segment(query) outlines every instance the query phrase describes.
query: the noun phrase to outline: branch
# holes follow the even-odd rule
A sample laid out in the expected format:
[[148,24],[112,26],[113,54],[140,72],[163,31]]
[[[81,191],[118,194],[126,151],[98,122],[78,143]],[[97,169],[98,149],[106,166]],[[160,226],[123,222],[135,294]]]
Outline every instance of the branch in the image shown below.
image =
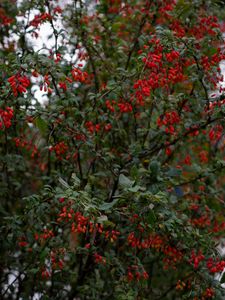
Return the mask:
[[[148,16],[148,11],[143,17],[141,21],[137,32],[135,36],[133,45],[128,54],[128,58],[125,66],[125,70],[127,70],[129,66],[130,61],[133,53],[135,49],[138,44],[138,39],[145,24]],[[149,2],[147,5],[146,9],[149,10],[152,2]]]
[[181,140],[186,137],[191,133],[195,132],[197,130],[206,128],[208,125],[224,118],[224,116],[213,119],[209,119],[207,122],[197,125],[196,127],[194,126],[178,137],[167,144],[163,143],[160,144],[160,145],[153,148],[144,152],[144,153],[139,155],[139,158],[144,158],[148,156],[156,153],[160,150],[164,149],[170,146],[174,145]]

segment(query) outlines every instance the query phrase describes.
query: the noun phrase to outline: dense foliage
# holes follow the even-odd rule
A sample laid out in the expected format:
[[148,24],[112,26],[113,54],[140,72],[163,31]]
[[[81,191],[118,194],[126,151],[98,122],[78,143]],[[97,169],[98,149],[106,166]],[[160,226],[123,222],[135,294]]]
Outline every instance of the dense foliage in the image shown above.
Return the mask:
[[[225,293],[221,286],[224,277],[220,275],[225,267],[225,262],[217,249],[225,233],[224,172],[224,150],[225,96],[219,64],[225,57],[222,35],[224,25],[222,18],[223,1],[195,0],[112,0],[90,1],[74,0],[61,2],[48,0],[24,0],[17,3],[13,0],[2,0],[0,6],[0,100],[1,234],[0,263],[1,299],[113,299],[117,300],[150,299],[224,299]],[[40,27],[49,23],[51,30],[49,39],[55,43],[53,47],[44,46],[36,52],[30,38],[38,38]],[[35,97],[36,88],[42,90],[48,100],[40,103]]]

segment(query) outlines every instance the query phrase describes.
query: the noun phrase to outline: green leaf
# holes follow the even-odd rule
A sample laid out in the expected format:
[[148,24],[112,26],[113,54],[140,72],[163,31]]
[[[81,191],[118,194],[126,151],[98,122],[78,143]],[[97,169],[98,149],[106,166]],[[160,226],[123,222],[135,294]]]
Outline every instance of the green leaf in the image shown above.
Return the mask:
[[59,181],[64,187],[69,188],[69,185],[63,178],[59,177]]
[[35,119],[35,123],[36,127],[40,130],[41,134],[45,135],[47,131],[48,127],[46,121],[44,120],[40,117],[39,117]]
[[29,272],[33,274],[36,274],[40,271],[39,268],[32,268],[28,270],[30,271]]
[[73,186],[75,187],[79,187],[81,182],[80,181],[80,180],[76,175],[74,172],[71,177],[73,182]]
[[121,187],[126,188],[131,188],[135,182],[135,181],[130,180],[129,178],[122,174],[120,174],[119,179],[119,183]]
[[221,280],[220,278],[220,282],[221,284],[225,283],[225,271],[222,275]]
[[155,223],[156,219],[156,218],[155,214],[153,210],[149,210],[148,215],[148,220],[149,224],[153,225]]
[[110,210],[118,201],[118,199],[114,199],[113,201],[109,203],[107,202],[104,203],[98,208],[103,211]]
[[101,215],[101,216],[97,218],[97,223],[103,223],[108,220],[108,217],[105,215]]
[[141,187],[139,185],[135,185],[135,186],[128,189],[128,191],[129,191],[134,193],[139,191],[140,189],[141,191]]

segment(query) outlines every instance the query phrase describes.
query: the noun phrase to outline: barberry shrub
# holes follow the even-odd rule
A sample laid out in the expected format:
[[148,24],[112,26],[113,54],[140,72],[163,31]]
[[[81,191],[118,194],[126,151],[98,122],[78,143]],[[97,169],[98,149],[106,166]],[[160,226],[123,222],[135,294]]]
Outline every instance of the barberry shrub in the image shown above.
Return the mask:
[[[1,299],[113,299],[117,300],[150,299],[224,299],[225,295],[222,287],[225,262],[218,248],[225,234],[224,205],[224,132],[225,100],[220,63],[225,57],[222,35],[225,27],[222,21],[224,2],[214,0],[132,0],[68,1],[2,0],[0,6],[0,100],[1,232],[0,263]],[[44,24],[49,31],[49,43],[35,51],[35,40]],[[45,96],[45,102],[35,97],[38,90]]]

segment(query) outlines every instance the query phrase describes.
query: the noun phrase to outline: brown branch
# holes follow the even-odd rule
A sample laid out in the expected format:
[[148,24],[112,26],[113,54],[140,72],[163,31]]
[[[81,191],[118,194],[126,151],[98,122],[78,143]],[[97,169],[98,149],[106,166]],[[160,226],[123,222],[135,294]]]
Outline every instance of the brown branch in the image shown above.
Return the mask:
[[170,146],[174,145],[181,140],[197,130],[206,128],[208,125],[224,118],[224,116],[213,119],[209,119],[207,122],[194,126],[188,130],[183,134],[178,137],[167,144],[163,143],[162,143],[158,146],[155,147],[151,149],[146,151],[144,154],[140,154],[139,158],[143,158],[150,155],[157,153],[158,151],[166,148]]
[[[129,65],[132,55],[138,44],[138,39],[141,34],[143,28],[146,22],[148,15],[149,15],[147,11],[143,17],[140,23],[139,27],[135,36],[133,45],[130,50],[128,54],[128,57],[126,62],[125,69],[126,70],[128,69]],[[146,8],[146,10],[149,10],[152,3],[153,2],[148,2]]]

